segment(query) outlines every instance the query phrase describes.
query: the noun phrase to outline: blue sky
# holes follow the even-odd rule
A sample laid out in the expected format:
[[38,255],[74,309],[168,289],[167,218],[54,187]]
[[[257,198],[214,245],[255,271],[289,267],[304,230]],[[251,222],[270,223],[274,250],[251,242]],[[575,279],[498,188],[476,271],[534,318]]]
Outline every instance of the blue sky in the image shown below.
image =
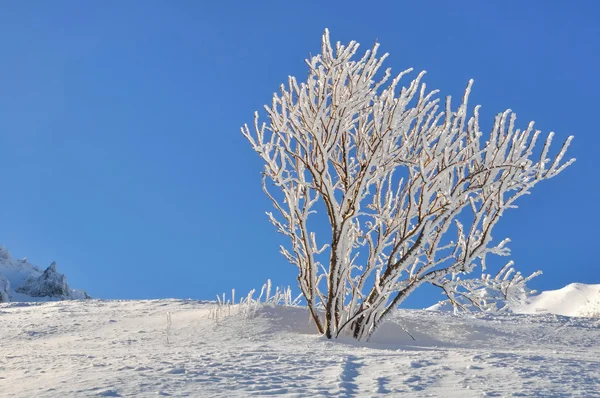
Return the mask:
[[[383,1],[370,6],[363,1],[297,2],[275,1],[169,1],[33,2],[3,3],[0,14],[0,176],[0,241],[15,255],[45,266],[55,259],[72,286],[86,289],[92,296],[104,298],[210,297],[233,288],[243,293],[271,278],[276,284],[295,284],[295,269],[278,254],[279,237],[263,213],[271,207],[260,186],[261,162],[238,131],[290,75],[306,76],[304,58],[320,51],[320,36],[327,26],[334,41],[358,40],[366,49],[377,39],[390,56],[385,65],[398,72],[409,67],[429,71],[424,81],[444,94],[460,97],[469,78],[476,79],[470,104],[482,104],[483,125],[490,126],[494,115],[509,107],[516,112],[521,127],[532,119],[543,132],[556,131],[556,145],[570,134],[576,135],[570,154],[579,160],[559,177],[536,186],[532,195],[519,200],[520,208],[506,214],[493,233],[498,240],[509,235],[515,263],[522,272],[545,271],[531,285],[538,289],[555,289],[572,282],[600,283],[600,264],[597,253],[600,193],[600,177],[597,165],[600,142],[597,119],[600,102],[600,5],[594,1],[415,2]],[[440,298],[425,290],[413,296],[405,305],[418,308]]]

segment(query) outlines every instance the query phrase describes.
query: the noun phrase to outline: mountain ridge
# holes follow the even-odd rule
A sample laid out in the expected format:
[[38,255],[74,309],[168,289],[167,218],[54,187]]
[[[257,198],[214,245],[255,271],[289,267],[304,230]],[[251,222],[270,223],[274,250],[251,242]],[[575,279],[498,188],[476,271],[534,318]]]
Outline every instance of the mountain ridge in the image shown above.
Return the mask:
[[76,300],[90,298],[87,293],[81,290],[72,289],[67,283],[66,276],[58,271],[56,263],[53,262],[44,270],[37,266],[28,262],[26,258],[20,259],[13,259],[6,247],[0,245],[0,302],[7,302],[18,301],[22,302],[39,301]]

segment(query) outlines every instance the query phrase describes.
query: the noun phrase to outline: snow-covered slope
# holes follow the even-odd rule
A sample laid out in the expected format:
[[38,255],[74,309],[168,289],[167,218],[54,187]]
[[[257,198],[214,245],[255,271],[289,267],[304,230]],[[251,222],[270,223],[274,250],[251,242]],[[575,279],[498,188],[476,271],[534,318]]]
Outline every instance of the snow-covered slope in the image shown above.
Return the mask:
[[85,292],[71,289],[67,283],[65,275],[58,272],[54,261],[44,272],[38,267],[30,263],[25,259],[13,259],[7,249],[0,245],[0,302],[15,301],[21,301],[25,302],[36,301],[69,300],[67,299],[85,299],[90,297]]
[[[591,284],[573,283],[557,290],[545,291],[537,295],[532,296],[526,299],[526,301],[520,304],[511,306],[511,311],[520,314],[553,314],[576,317],[595,317],[600,318],[600,284]],[[427,308],[427,310],[434,311],[452,312],[454,307],[446,301]]]
[[557,290],[545,291],[535,296],[530,297],[526,303],[518,307],[514,308],[515,312],[524,314],[549,313],[567,316],[577,316],[600,317],[600,284],[591,284],[573,283]]
[[[478,397],[487,396],[600,397],[600,320],[591,318],[572,318],[546,314],[493,316],[484,314],[461,316],[438,312],[408,310],[400,311],[374,335],[370,343],[358,344],[350,340],[330,341],[316,334],[308,322],[308,312],[302,308],[260,307],[254,318],[243,318],[233,306],[230,316],[210,319],[214,304],[177,300],[133,301],[108,301],[87,300],[38,303],[0,303],[0,396],[5,397],[86,397],[100,396],[127,397],[185,396],[198,397],[244,397],[260,395],[352,397],[400,396],[405,397]],[[402,327],[411,332],[415,340],[402,331]],[[230,314],[227,308],[221,315]]]

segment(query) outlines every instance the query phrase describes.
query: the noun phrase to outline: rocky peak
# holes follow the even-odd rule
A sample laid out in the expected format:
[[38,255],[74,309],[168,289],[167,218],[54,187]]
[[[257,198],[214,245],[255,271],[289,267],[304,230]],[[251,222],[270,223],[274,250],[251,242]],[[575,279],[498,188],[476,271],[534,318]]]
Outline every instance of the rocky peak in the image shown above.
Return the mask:
[[13,260],[5,247],[0,245],[0,302],[13,301],[33,301],[83,299],[91,298],[85,292],[71,289],[67,283],[66,276],[58,271],[56,262],[53,262],[42,272],[40,268],[29,263],[26,259],[18,260]]

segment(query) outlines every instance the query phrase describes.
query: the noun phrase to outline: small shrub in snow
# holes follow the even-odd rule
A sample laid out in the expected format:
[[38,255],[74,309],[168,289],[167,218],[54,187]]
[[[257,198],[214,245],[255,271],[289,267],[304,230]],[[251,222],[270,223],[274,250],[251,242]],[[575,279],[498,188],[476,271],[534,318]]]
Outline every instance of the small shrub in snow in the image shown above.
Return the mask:
[[166,327],[165,332],[166,344],[169,345],[170,343],[170,338],[172,323],[171,316],[171,312],[167,312],[166,317]]
[[597,295],[587,302],[587,303],[583,308],[578,311],[578,316],[596,318],[600,318],[600,291]]
[[256,290],[252,289],[245,297],[241,297],[237,305],[235,302],[235,289],[232,288],[231,299],[227,299],[225,292],[221,296],[217,295],[217,299],[208,316],[218,324],[219,319],[235,314],[241,314],[247,318],[253,317],[260,305],[270,305],[272,306],[279,305],[288,307],[293,306],[298,306],[300,303],[301,295],[293,298],[290,286],[283,288],[276,287],[272,293],[272,284],[270,278],[262,287],[259,296],[255,298]]
[[[539,158],[532,158],[541,131],[536,131],[532,122],[524,129],[515,128],[516,115],[509,110],[497,115],[490,133],[484,135],[479,123],[479,106],[468,116],[467,107],[473,81],[469,81],[462,99],[454,110],[449,96],[444,104],[421,82],[424,72],[403,87],[400,81],[411,69],[392,77],[390,69],[379,71],[388,54],[378,57],[379,43],[357,59],[358,43],[332,45],[325,30],[321,53],[307,60],[308,76],[304,83],[291,76],[266,108],[268,122],[260,124],[257,112],[253,127],[244,126],[241,131],[264,162],[263,189],[274,205],[277,214],[267,214],[278,231],[289,238],[289,245],[281,247],[281,252],[299,271],[299,286],[318,330],[329,338],[349,333],[359,340],[369,336],[383,319],[421,285],[427,283],[441,287],[451,300],[461,291],[502,288],[502,283],[493,280],[470,282],[457,276],[471,273],[477,266],[485,270],[487,254],[509,255],[508,239],[492,243],[492,230],[507,209],[514,208],[516,199],[528,193],[538,182],[556,176],[574,161],[561,162],[573,137],[568,138],[553,160],[548,155],[553,133],[545,140]],[[326,239],[318,240],[315,231],[316,226],[327,226]],[[317,312],[320,305],[325,309],[324,317]]]

